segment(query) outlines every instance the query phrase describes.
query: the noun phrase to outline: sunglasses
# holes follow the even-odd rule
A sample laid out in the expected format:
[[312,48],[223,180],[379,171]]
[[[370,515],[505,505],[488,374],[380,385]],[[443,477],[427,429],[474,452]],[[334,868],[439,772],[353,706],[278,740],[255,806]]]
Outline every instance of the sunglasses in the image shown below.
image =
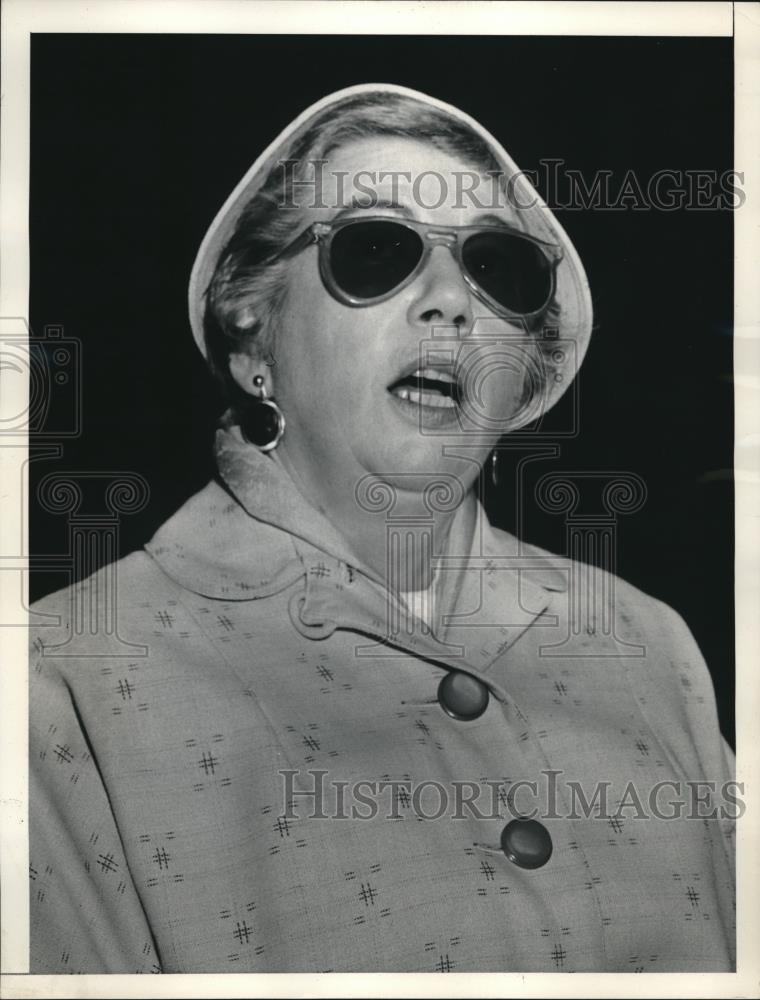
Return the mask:
[[310,244],[318,244],[320,274],[327,289],[339,302],[356,307],[370,306],[391,298],[412,282],[423,269],[433,249],[440,244],[448,247],[458,264],[466,284],[475,296],[497,314],[509,318],[530,319],[541,313],[552,300],[556,283],[555,272],[562,255],[561,248],[504,226],[494,225],[444,227],[415,221],[374,216],[370,219],[350,218],[331,223],[313,223],[282,253],[292,255]]

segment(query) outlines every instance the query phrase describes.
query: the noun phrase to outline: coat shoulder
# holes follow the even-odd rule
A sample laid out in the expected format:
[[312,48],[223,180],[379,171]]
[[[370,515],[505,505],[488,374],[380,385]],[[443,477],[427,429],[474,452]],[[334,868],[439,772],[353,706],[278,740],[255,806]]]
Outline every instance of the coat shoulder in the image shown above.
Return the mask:
[[138,550],[116,561],[106,564],[88,576],[68,586],[47,594],[29,606],[29,629],[32,651],[45,649],[45,656],[55,655],[52,651],[58,647],[65,656],[105,654],[123,651],[123,638],[129,630],[134,631],[134,611],[154,603],[164,605],[179,588],[161,570],[145,551]]
[[135,599],[148,588],[149,592],[171,586],[171,582],[145,550],[137,550],[117,560],[105,564],[87,576],[67,586],[51,592],[33,602],[29,609],[32,614],[46,615],[56,613],[82,598],[95,599],[99,596],[117,595],[120,600]]
[[646,638],[647,642],[663,646],[682,657],[702,659],[694,637],[681,615],[671,606],[609,570],[602,567],[554,553],[537,545],[520,540],[503,530],[491,526],[492,544],[497,555],[515,559],[515,563],[530,581],[559,594],[565,594],[571,612],[573,607],[581,609],[589,594],[604,595],[622,631],[632,631]]

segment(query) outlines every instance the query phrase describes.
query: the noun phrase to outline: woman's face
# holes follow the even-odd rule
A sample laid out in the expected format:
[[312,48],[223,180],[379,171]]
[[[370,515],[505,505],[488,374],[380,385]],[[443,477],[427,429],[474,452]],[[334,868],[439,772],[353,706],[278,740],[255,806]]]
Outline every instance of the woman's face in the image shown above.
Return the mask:
[[[323,484],[344,488],[369,473],[390,479],[399,475],[454,473],[468,490],[481,465],[519,407],[523,394],[524,374],[519,345],[527,341],[523,330],[499,317],[471,293],[449,248],[438,244],[413,281],[386,301],[360,309],[337,301],[326,289],[319,274],[318,247],[312,244],[289,262],[288,285],[275,336],[274,363],[270,369],[275,398],[287,417],[287,430],[279,447],[306,485]],[[443,226],[501,222],[517,222],[501,191],[496,196],[502,207],[493,210],[494,184],[484,176],[477,192],[482,208],[455,192],[461,191],[463,172],[473,173],[473,165],[420,142],[405,139],[377,138],[358,140],[334,151],[324,169],[323,204],[333,207],[306,210],[304,224],[348,216],[364,218],[379,215],[411,219]],[[429,376],[458,379],[464,395],[457,403],[447,391],[416,394],[407,379],[420,370]],[[365,170],[375,174],[376,183],[363,174],[360,183],[390,207],[350,208],[354,177]],[[438,203],[444,190],[448,195],[438,208],[423,207]]]

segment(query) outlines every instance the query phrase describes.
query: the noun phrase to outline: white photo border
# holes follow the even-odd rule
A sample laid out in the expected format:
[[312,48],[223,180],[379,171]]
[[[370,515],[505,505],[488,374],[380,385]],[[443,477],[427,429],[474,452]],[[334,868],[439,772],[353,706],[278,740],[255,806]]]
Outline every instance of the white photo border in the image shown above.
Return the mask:
[[[0,318],[27,317],[29,305],[29,96],[30,38],[33,33],[318,34],[352,34],[421,34],[733,36],[735,59],[735,162],[744,172],[745,204],[735,212],[735,442],[736,524],[737,780],[745,783],[747,811],[738,825],[737,931],[737,973],[725,974],[548,974],[402,974],[82,976],[36,976],[28,973],[27,652],[25,628],[0,629],[3,690],[0,702],[0,857],[2,861],[2,996],[86,997],[417,996],[561,996],[758,997],[760,965],[756,945],[760,932],[760,825],[756,788],[760,776],[757,734],[760,730],[760,626],[760,284],[756,277],[760,254],[760,123],[756,112],[760,85],[760,3],[621,3],[423,2],[306,0],[5,0],[2,7],[2,122],[0,174]],[[0,520],[0,570],[15,568],[1,554],[16,550],[19,536],[27,553],[26,517],[13,514]],[[15,414],[29,403],[23,385],[0,370],[0,389]],[[25,446],[22,440],[0,450],[0,499]],[[0,572],[0,603],[17,601],[18,573]]]

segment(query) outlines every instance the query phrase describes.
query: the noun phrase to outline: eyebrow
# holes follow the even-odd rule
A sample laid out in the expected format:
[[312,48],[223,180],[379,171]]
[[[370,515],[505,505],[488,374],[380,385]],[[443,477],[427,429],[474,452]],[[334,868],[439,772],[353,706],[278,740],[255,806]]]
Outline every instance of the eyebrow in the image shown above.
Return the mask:
[[503,216],[500,216],[494,213],[488,213],[477,216],[473,223],[477,225],[486,224],[495,224],[505,228],[513,229],[516,225],[510,220],[505,220]]
[[360,211],[374,211],[378,209],[385,209],[397,211],[407,217],[413,218],[413,214],[409,206],[390,199],[373,198],[368,205],[365,199],[359,200],[355,194],[350,205],[342,209],[335,217],[335,219],[340,218],[348,212],[359,210]]
[[[379,209],[393,210],[413,221],[417,221],[413,212],[408,205],[389,199],[378,198],[367,204],[365,199],[360,200],[355,194],[350,205],[345,206],[335,215],[331,221],[336,222],[352,212],[363,211],[375,211]],[[492,212],[479,214],[470,225],[494,225],[509,230],[519,229],[518,223]]]

